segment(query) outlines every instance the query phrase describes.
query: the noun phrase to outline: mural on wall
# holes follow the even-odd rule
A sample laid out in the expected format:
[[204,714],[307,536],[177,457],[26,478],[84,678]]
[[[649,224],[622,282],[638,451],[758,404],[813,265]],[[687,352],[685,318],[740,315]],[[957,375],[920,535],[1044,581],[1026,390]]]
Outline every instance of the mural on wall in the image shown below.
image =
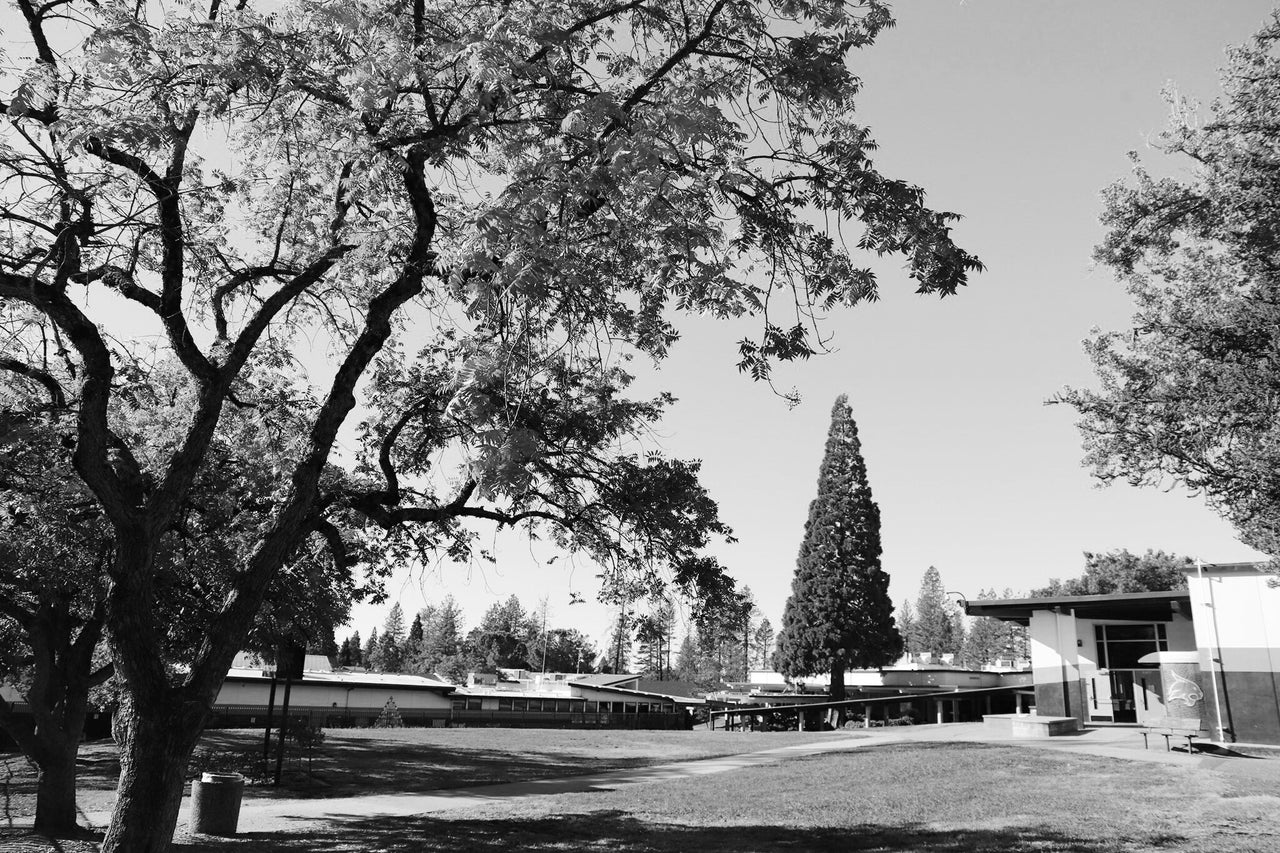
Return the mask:
[[1203,700],[1204,695],[1199,685],[1194,681],[1181,675],[1171,669],[1168,674],[1172,677],[1173,684],[1167,690],[1167,700],[1168,704],[1181,703],[1188,708],[1193,708]]

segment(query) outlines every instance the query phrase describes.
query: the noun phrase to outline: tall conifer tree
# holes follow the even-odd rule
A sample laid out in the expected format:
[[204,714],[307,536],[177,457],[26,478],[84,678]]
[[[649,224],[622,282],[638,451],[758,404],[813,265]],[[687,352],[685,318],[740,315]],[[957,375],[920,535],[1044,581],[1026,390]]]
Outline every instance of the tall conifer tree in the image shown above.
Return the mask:
[[831,672],[830,697],[836,701],[845,697],[844,673],[847,668],[880,667],[898,658],[904,645],[893,619],[893,606],[888,594],[889,577],[881,568],[880,514],[871,494],[856,427],[845,394],[836,399],[819,479],[817,496],[811,503],[791,594],[787,602],[778,639],[776,660],[781,672],[791,677]]

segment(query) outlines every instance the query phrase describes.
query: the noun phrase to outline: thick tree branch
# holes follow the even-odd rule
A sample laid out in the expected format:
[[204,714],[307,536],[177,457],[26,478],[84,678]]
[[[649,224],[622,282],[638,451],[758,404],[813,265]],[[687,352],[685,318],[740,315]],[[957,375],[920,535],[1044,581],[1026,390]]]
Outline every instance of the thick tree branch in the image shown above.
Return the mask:
[[30,379],[41,385],[49,392],[51,406],[58,409],[66,408],[66,396],[60,384],[51,374],[16,360],[8,358],[0,357],[0,369],[12,372]]

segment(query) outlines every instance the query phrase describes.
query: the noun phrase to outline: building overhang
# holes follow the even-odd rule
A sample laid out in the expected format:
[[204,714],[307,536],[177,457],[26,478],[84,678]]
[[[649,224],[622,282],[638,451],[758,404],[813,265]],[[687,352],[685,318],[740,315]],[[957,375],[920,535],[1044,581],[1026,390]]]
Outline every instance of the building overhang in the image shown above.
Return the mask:
[[1054,596],[1017,599],[969,601],[965,603],[966,615],[987,617],[1028,625],[1035,611],[1055,611],[1072,614],[1079,618],[1155,622],[1171,621],[1175,612],[1190,612],[1190,593],[1186,589],[1160,592],[1147,592],[1076,596]]

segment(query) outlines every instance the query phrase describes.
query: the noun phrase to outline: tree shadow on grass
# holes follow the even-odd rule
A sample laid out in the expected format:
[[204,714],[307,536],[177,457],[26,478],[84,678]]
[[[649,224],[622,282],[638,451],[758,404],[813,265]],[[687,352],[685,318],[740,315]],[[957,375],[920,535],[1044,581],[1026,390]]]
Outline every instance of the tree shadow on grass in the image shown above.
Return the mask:
[[221,853],[234,849],[265,853],[365,853],[419,853],[425,851],[504,853],[515,850],[543,853],[585,850],[609,851],[613,853],[744,853],[787,850],[810,853],[964,853],[994,851],[1012,853],[1126,853],[1135,849],[1150,850],[1176,845],[1184,839],[1165,836],[1128,839],[1069,836],[1036,827],[943,830],[915,824],[893,826],[863,825],[836,828],[765,825],[735,826],[696,826],[647,822],[617,810],[536,818],[449,819],[442,817],[382,817],[332,824],[295,833],[253,833],[222,841],[201,837],[174,846],[180,853]]
[[[296,748],[292,748],[281,786],[254,786],[246,795],[256,799],[295,798],[329,798],[378,793],[418,793],[446,789],[587,774],[602,770],[650,765],[654,762],[640,758],[613,759],[606,762],[588,755],[555,755],[542,752],[524,753],[468,747],[452,749],[433,744],[388,744],[385,749],[371,748],[367,741],[347,743],[335,741],[326,743],[316,751],[311,772],[306,771],[305,755]],[[193,765],[190,775],[200,768]]]

